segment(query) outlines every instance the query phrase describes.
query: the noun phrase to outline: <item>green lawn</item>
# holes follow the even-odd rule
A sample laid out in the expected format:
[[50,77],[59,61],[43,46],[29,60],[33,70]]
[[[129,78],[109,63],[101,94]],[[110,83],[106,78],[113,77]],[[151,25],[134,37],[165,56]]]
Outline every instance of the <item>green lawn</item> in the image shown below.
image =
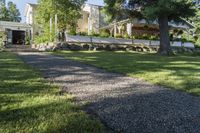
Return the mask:
[[167,57],[163,56],[160,56],[156,54],[149,53],[143,54],[145,53],[120,52],[70,52],[67,51],[63,52],[58,52],[53,54],[55,54],[64,56],[69,59],[72,59],[87,63],[111,71],[123,73],[133,77],[138,77],[153,83],[169,87],[175,89],[180,90],[196,95],[200,95],[200,56],[188,56],[180,55]]
[[52,133],[60,132],[73,133],[90,133],[103,132],[105,131],[103,125],[97,119],[92,118],[82,111],[81,111],[80,107],[74,105],[72,96],[67,94],[59,95],[59,88],[51,84],[43,79],[37,71],[32,69],[26,65],[19,59],[13,54],[2,52],[0,54],[0,133]]

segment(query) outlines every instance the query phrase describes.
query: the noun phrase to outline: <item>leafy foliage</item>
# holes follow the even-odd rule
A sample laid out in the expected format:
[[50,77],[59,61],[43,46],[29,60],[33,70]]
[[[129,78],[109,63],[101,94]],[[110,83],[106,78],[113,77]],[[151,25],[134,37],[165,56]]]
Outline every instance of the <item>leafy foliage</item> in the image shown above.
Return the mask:
[[16,4],[14,4],[14,3],[10,1],[11,2],[8,2],[7,8],[6,5],[4,3],[0,2],[0,20],[3,21],[9,21],[20,22],[21,20],[20,13],[16,6]]
[[[85,1],[85,0],[46,0],[39,0],[39,5],[37,9],[37,14],[36,19],[38,24],[43,25],[41,26],[47,28],[50,22],[50,18],[52,18],[56,15],[58,16],[58,31],[64,33],[67,29],[69,32],[73,32],[76,31],[77,23],[77,22],[80,17],[80,12],[81,8]],[[46,32],[50,29],[45,29],[45,32]],[[53,23],[54,21],[54,19],[53,19]],[[47,33],[43,33],[46,34],[48,34]]]
[[136,17],[140,19],[144,18],[149,21],[152,20],[158,20],[160,31],[160,53],[163,54],[168,54],[170,50],[169,31],[168,21],[170,20],[179,21],[181,17],[186,18],[195,15],[195,10],[193,4],[191,0],[104,0],[104,1],[106,5],[104,10],[107,14],[108,21],[109,20],[116,21],[122,19],[125,14],[126,18],[130,18],[131,19]]
[[193,33],[195,34],[193,35],[195,40],[198,47],[200,47],[200,5],[198,4],[196,4],[196,11],[197,9],[196,15],[190,18],[189,21],[193,23],[195,25],[195,29],[191,32],[194,32],[190,34],[194,34]]
[[[183,55],[169,56],[171,57],[165,56],[161,56],[157,54],[149,53],[144,53],[122,52],[112,52],[100,51],[96,52],[92,51],[83,52],[76,52],[65,51],[61,52],[53,53],[57,55],[61,55],[69,59],[71,59],[83,62],[114,72],[123,73],[132,77],[138,77],[153,83],[169,87],[173,89],[180,90],[192,94],[200,96],[200,79],[199,81],[200,73],[200,60],[199,56],[187,55],[188,56]],[[106,61],[106,66],[105,64]]]

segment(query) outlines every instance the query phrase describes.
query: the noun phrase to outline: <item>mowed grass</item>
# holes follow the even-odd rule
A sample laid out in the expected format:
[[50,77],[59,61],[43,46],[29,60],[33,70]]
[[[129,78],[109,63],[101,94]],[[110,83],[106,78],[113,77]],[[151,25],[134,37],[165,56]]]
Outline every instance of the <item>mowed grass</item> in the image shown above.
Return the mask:
[[106,51],[98,52],[73,52],[65,51],[63,52],[58,52],[54,53],[54,54],[63,56],[67,58],[87,63],[107,70],[126,74],[133,77],[138,77],[148,81],[155,84],[161,85],[186,92],[195,95],[200,95],[200,56],[189,56],[183,55],[171,56],[167,57],[151,53],[144,53],[122,52],[104,52]]
[[59,95],[60,89],[46,81],[42,78],[38,72],[32,69],[26,65],[12,53],[1,52],[0,55],[0,133],[52,133],[65,133],[96,133],[105,132],[104,128],[101,123],[97,120],[88,116],[85,112],[81,111],[80,107],[74,105],[72,96],[67,94]]

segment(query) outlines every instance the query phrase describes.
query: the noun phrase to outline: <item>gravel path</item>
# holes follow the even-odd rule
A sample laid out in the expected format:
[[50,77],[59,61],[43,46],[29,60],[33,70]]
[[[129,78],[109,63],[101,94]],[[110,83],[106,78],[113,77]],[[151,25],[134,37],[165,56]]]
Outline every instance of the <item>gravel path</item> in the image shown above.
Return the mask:
[[86,107],[88,111],[96,114],[105,124],[116,132],[125,133],[196,133],[200,133],[200,98],[189,95],[188,94],[153,85],[138,79],[125,76],[120,74],[112,73],[81,63],[42,53],[18,53],[23,60],[32,66],[42,71],[45,77],[52,80],[56,83],[64,88],[68,92],[74,94],[79,102],[84,103],[90,102]]

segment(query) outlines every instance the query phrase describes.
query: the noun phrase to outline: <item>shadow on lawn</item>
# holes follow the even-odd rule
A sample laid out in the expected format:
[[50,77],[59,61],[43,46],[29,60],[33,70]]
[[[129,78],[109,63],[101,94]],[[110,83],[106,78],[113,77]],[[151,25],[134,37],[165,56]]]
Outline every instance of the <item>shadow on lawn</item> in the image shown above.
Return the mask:
[[93,65],[113,72],[117,72],[126,74],[135,77],[139,77],[151,82],[173,88],[181,90],[186,91],[195,95],[200,95],[200,79],[199,81],[200,73],[200,58],[197,56],[183,55],[173,56],[168,57],[162,56],[155,54],[147,54],[149,53],[143,54],[139,53],[121,52],[105,52],[100,52],[59,52],[55,54],[64,56],[69,59],[73,59]]
[[[43,105],[42,105],[27,107],[10,110],[2,111],[0,113],[0,117],[1,117],[0,121],[1,127],[0,125],[0,131],[4,132],[7,130],[10,132],[18,132],[16,131],[25,132],[37,132],[54,133],[69,132],[73,133],[74,132],[79,133],[86,132],[90,133],[97,132],[99,133],[103,131],[101,125],[97,125],[93,119],[87,116],[79,109],[74,107],[74,105],[71,105],[65,101],[60,101],[52,103]],[[6,126],[3,128],[8,128],[3,130],[1,129],[3,129],[1,126]]]
[[[198,97],[194,97],[185,93],[181,93],[173,90],[160,88],[152,89],[156,86],[142,84],[135,82],[134,83],[130,82],[119,87],[112,88],[112,90],[100,90],[96,94],[90,93],[94,88],[90,88],[89,92],[82,90],[87,85],[93,85],[100,86],[102,81],[109,81],[112,85],[113,80],[117,79],[123,83],[120,79],[126,80],[125,76],[121,74],[108,74],[105,70],[99,69],[98,70],[90,65],[79,63],[75,61],[71,61],[58,57],[53,56],[49,58],[42,55],[22,55],[22,59],[28,62],[32,66],[40,68],[46,78],[49,78],[60,84],[66,85],[82,83],[82,88],[78,88],[80,93],[84,95],[88,93],[90,96],[86,95],[89,99],[92,94],[94,98],[100,96],[102,98],[93,102],[86,107],[87,111],[95,112],[101,119],[101,120],[114,129],[120,132],[129,132],[133,131],[138,132],[150,132],[154,133],[167,132],[192,132],[197,133],[200,129],[200,120],[199,116],[200,112],[200,101]],[[127,74],[136,74],[152,72],[153,73],[165,70],[170,71],[169,76],[176,75],[175,79],[181,78],[181,81],[191,82],[191,78],[183,79],[189,74],[194,71],[198,71],[197,75],[199,74],[198,59],[191,57],[164,57],[148,54],[120,53],[121,56],[118,55],[119,53],[104,52],[92,53],[74,53],[65,54],[69,59],[80,58],[76,60],[85,61],[85,62],[111,71],[115,71]],[[70,80],[64,77],[68,75],[74,75]],[[182,83],[183,86],[191,86],[191,84]],[[78,78],[84,76],[92,76],[89,78]],[[106,96],[101,94],[112,94],[112,98],[110,95]],[[96,79],[97,82],[92,82],[92,78]],[[190,66],[189,62],[193,62],[192,67]],[[198,84],[198,80],[194,78],[197,85]],[[179,61],[181,66],[176,66]],[[182,66],[185,62],[187,66]],[[162,77],[157,76],[157,78],[163,78]],[[68,88],[73,90],[74,88]],[[164,82],[165,79],[161,80]],[[58,79],[62,78],[62,80]]]
[[80,108],[74,105],[71,100],[73,99],[67,95],[57,95],[58,87],[53,86],[51,85],[40,77],[39,73],[34,71],[28,67],[13,54],[8,53],[0,53],[0,116],[0,133],[9,132],[39,132],[53,133],[68,132],[75,132],[79,133],[86,132],[90,133],[97,132],[103,132],[103,127],[100,122],[95,119],[91,118],[81,111]]

